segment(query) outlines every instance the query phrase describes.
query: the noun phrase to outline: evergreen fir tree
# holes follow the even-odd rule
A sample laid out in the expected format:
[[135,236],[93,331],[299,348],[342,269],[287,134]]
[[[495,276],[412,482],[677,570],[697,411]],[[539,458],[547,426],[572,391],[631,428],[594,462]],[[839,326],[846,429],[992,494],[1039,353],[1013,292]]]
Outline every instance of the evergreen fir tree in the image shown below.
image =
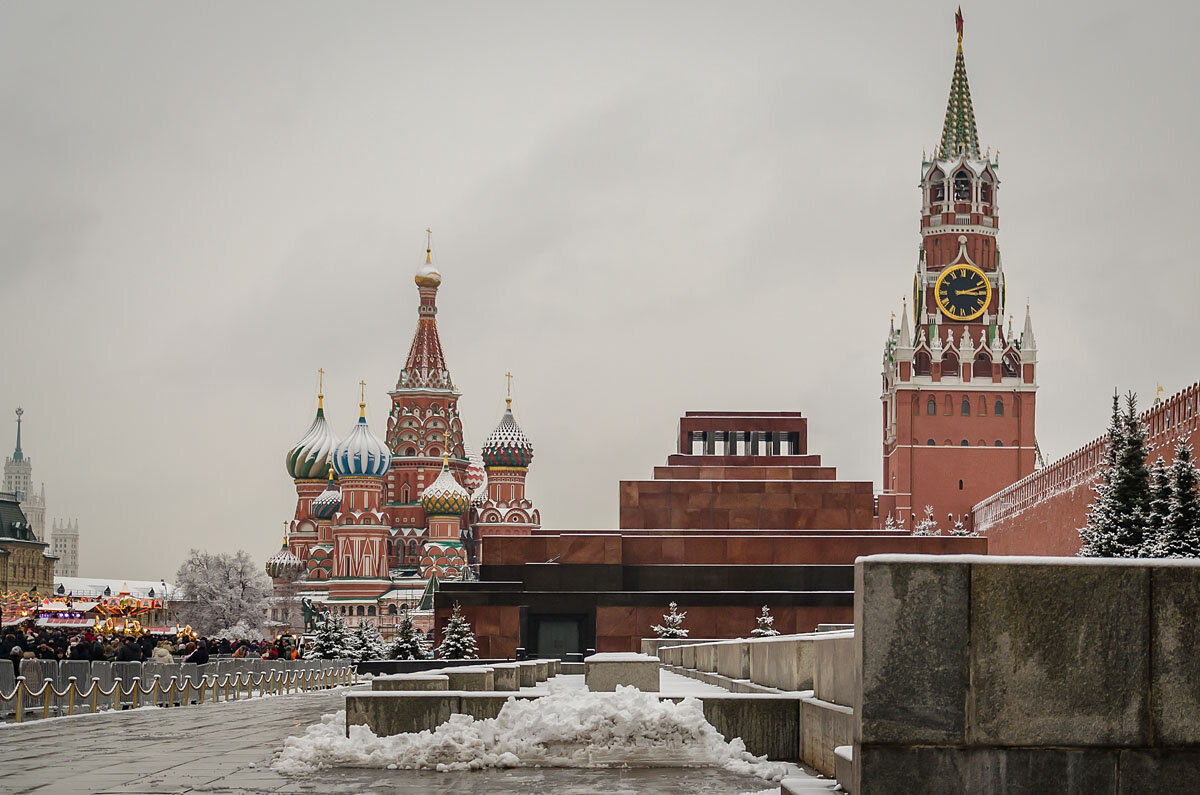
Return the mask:
[[309,646],[305,654],[305,659],[358,659],[358,650],[354,634],[346,625],[342,617],[331,612],[319,613],[315,618],[315,630],[313,642]]
[[1171,497],[1161,534],[1160,553],[1166,557],[1200,557],[1200,494],[1197,490],[1200,474],[1192,460],[1191,448],[1182,440],[1176,447],[1174,460],[1169,469]]
[[773,636],[781,634],[773,626],[774,618],[770,613],[768,606],[763,605],[761,614],[756,619],[756,626],[750,633],[752,637],[757,637]]
[[1141,552],[1141,557],[1166,557],[1164,549],[1164,528],[1172,497],[1171,472],[1161,454],[1150,468],[1149,483],[1150,489],[1147,506],[1144,543]]
[[389,653],[390,659],[407,660],[420,660],[427,659],[429,655],[429,650],[423,636],[415,628],[406,608],[402,613]]
[[374,660],[380,660],[387,659],[387,647],[378,627],[374,622],[364,621],[354,631],[354,638],[357,649],[357,661]]
[[1113,496],[1116,506],[1116,545],[1121,557],[1136,557],[1140,555],[1145,541],[1145,528],[1150,487],[1149,470],[1145,463],[1148,453],[1145,442],[1146,430],[1137,413],[1136,396],[1131,391],[1126,398],[1126,408],[1122,416],[1123,434],[1123,443],[1118,455],[1116,474],[1113,480]]
[[934,517],[934,508],[930,505],[925,505],[923,518],[915,524],[912,535],[921,536],[927,536],[938,535],[940,532],[937,521]]
[[897,526],[896,522],[891,513],[886,516],[883,530],[895,530]]
[[443,639],[436,652],[438,658],[447,659],[478,659],[476,640],[471,627],[461,612],[461,605],[456,602],[453,607],[452,616],[443,631]]
[[1114,482],[1125,441],[1125,428],[1117,395],[1114,391],[1112,410],[1103,465],[1100,469],[1098,481],[1091,487],[1095,496],[1089,508],[1085,526],[1079,529],[1082,545],[1077,555],[1087,557],[1115,557],[1121,554],[1116,541],[1118,508],[1114,494]]
[[663,616],[664,621],[663,625],[653,625],[652,629],[659,638],[688,638],[689,630],[682,628],[682,622],[686,616],[686,612],[679,612],[677,603],[673,601],[669,603],[669,612]]

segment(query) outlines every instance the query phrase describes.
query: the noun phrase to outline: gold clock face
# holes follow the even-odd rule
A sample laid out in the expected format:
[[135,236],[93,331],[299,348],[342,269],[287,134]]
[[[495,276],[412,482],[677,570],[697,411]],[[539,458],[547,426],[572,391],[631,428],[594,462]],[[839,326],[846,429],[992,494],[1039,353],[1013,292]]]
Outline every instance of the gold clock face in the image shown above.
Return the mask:
[[941,312],[951,319],[957,321],[968,321],[979,317],[985,312],[991,300],[992,288],[985,273],[974,265],[958,264],[947,268],[940,273],[935,284],[934,294],[936,303]]

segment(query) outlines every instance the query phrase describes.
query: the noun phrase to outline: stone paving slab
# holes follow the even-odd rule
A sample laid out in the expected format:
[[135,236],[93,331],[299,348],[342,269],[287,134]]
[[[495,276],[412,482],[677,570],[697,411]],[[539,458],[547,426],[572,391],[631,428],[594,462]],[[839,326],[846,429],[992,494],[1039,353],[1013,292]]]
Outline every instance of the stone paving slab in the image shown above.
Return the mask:
[[[749,792],[756,793],[779,787],[757,778],[707,768],[601,769],[576,770],[532,768],[461,773],[341,768],[298,778],[282,777],[269,769],[270,761],[286,737],[301,734],[324,714],[342,709],[347,689],[255,699],[245,701],[167,709],[156,708],[0,725],[0,777],[7,795],[73,793],[137,795],[144,793],[382,793],[390,795],[440,795],[444,793],[491,795],[590,794],[721,795]],[[687,686],[696,684],[679,676]]]

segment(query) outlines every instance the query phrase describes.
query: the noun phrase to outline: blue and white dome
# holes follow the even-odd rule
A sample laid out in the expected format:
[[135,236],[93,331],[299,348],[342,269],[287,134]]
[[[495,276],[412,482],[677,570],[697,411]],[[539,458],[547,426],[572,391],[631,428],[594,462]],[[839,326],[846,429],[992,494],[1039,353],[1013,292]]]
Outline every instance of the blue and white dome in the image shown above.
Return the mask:
[[345,441],[338,444],[333,453],[333,465],[338,477],[382,477],[389,471],[391,460],[391,453],[385,442],[371,432],[365,418],[365,404],[360,403],[360,417]]

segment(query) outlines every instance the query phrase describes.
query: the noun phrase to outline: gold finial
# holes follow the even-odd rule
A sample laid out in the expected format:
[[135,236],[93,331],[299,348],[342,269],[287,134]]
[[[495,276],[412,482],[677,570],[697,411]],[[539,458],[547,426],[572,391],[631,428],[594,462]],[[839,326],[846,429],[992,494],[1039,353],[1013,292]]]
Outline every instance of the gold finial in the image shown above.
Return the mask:
[[443,456],[443,467],[444,469],[448,468],[448,453],[444,453]]
[[283,546],[286,547],[287,545],[287,541],[288,521],[284,519],[283,524]]
[[1156,392],[1155,403],[1160,403],[1162,400],[1162,395],[1164,391],[1164,387],[1160,384],[1156,384]]
[[427,235],[427,254],[426,263],[431,265],[431,244],[432,232],[431,228],[426,227],[426,231]]
[[366,384],[365,380],[360,380],[360,418],[365,418],[365,388]]
[[318,408],[323,410],[323,377],[325,373],[323,368],[318,368],[319,378]]
[[513,375],[510,371],[505,373],[507,394],[506,399],[506,404],[510,409],[512,400],[511,395],[511,388]]

